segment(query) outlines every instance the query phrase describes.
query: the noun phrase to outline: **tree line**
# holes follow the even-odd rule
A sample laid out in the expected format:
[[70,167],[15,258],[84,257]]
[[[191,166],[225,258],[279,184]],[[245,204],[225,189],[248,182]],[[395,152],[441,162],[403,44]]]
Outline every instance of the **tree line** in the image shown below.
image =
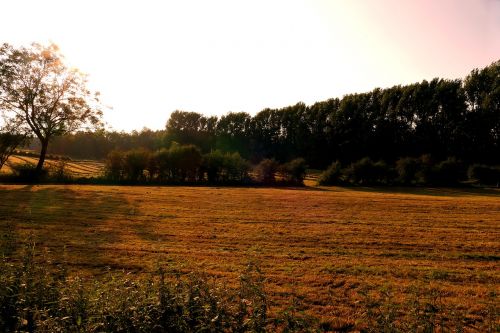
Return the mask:
[[302,185],[306,174],[306,165],[304,159],[296,159],[287,163],[281,164],[272,159],[264,159],[254,167],[237,152],[232,153],[216,150],[203,154],[197,146],[173,144],[169,149],[163,148],[153,152],[145,149],[136,149],[125,151],[112,150],[107,156],[105,164],[105,178],[114,182],[167,184],[178,183],[241,184],[272,184]]
[[352,94],[340,98],[334,98],[308,106],[302,103],[278,109],[265,109],[253,116],[244,112],[231,112],[220,117],[204,115],[196,112],[176,111],[170,115],[165,130],[155,131],[146,129],[130,133],[101,131],[95,132],[79,132],[54,139],[49,150],[56,154],[64,154],[80,158],[105,158],[110,151],[142,148],[154,151],[175,143],[182,145],[194,144],[204,153],[216,150],[227,152],[238,152],[240,156],[254,163],[266,158],[284,162],[303,157],[311,168],[323,169],[337,160],[345,164],[351,163],[366,157],[393,163],[402,157],[418,157],[428,154],[438,161],[453,157],[467,163],[500,164],[500,60],[483,69],[475,69],[463,80],[434,79],[404,86],[400,85],[385,89],[378,88],[366,93]]
[[[113,151],[131,151],[142,149],[152,152],[169,151],[175,147],[194,146],[204,155],[217,151],[224,153],[237,153],[243,159],[254,165],[265,159],[281,164],[300,158],[311,168],[324,169],[336,161],[346,166],[366,158],[394,165],[402,158],[420,158],[427,155],[435,161],[444,161],[451,158],[468,165],[477,164],[491,165],[500,164],[500,60],[482,69],[474,69],[465,79],[439,79],[383,89],[377,88],[369,92],[334,98],[308,106],[303,103],[277,109],[265,109],[253,116],[245,112],[231,112],[219,117],[178,110],[171,114],[163,131],[144,130],[127,133],[102,130],[98,94],[87,90],[85,75],[65,65],[56,45],[43,46],[38,44],[17,48],[4,43],[0,48],[0,108],[4,121],[0,130],[0,162],[4,163],[10,154],[27,140],[32,139],[31,147],[41,151],[35,174],[40,175],[46,154],[58,154],[87,159],[105,159]],[[91,126],[94,130],[76,131],[85,126]]]
[[389,164],[382,160],[375,161],[367,157],[348,164],[343,164],[339,161],[335,161],[324,171],[318,176],[318,185],[397,185],[456,186],[466,182],[489,186],[500,186],[500,167],[480,164],[468,164],[449,156],[446,160],[435,160],[429,155],[423,155],[417,158],[411,157],[405,157],[398,159],[394,164]]
[[64,58],[55,44],[45,46],[35,43],[28,47],[17,47],[4,43],[0,47],[0,160],[5,161],[17,146],[21,145],[25,138],[37,138],[40,150],[39,159],[36,167],[33,171],[34,180],[41,175],[49,143],[55,137],[74,132],[84,126],[99,126],[101,122],[102,112],[99,107],[99,93],[90,91],[86,86],[86,76],[74,68],[68,67],[64,62]]

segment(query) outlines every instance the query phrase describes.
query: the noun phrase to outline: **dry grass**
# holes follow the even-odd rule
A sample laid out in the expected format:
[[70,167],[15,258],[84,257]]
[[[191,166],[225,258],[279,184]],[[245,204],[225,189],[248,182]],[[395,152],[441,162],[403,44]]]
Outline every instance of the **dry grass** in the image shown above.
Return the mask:
[[[97,177],[102,175],[104,171],[104,163],[92,160],[80,160],[62,161],[47,159],[43,167],[51,170],[58,169],[63,162],[64,167],[64,171],[66,175],[77,178],[82,177]],[[6,164],[2,168],[0,172],[4,173],[8,173],[12,172],[12,168],[10,166],[25,164],[30,164],[34,166],[38,163],[38,158],[33,157],[13,155],[8,160]]]
[[28,234],[33,234],[36,240],[77,271],[101,272],[107,267],[129,271],[145,272],[153,270],[158,263],[166,263],[182,271],[201,270],[234,282],[248,261],[257,261],[267,278],[267,288],[276,309],[293,300],[297,308],[324,319],[351,322],[364,310],[360,307],[361,293],[390,285],[396,301],[410,298],[410,286],[435,290],[444,304],[448,304],[465,313],[469,321],[481,320],[491,291],[500,291],[500,196],[498,191],[417,189],[389,189],[385,190],[329,188],[283,189],[179,187],[57,186],[26,186],[0,185],[0,233],[4,247],[11,242],[9,249],[13,254]]

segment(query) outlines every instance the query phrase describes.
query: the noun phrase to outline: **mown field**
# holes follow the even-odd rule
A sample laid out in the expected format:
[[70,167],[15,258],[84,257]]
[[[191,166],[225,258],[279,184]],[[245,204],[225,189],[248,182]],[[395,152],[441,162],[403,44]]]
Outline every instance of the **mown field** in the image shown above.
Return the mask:
[[[104,165],[102,162],[91,160],[69,160],[65,161],[61,160],[55,160],[48,158],[45,162],[45,168],[50,171],[54,171],[62,167],[65,175],[76,178],[83,177],[97,177],[102,175],[104,171]],[[12,172],[12,166],[27,165],[37,166],[36,165],[38,161],[38,157],[12,155],[0,171],[0,173],[5,173],[7,174]]]
[[384,295],[396,304],[421,297],[462,314],[471,328],[488,316],[498,323],[498,295],[500,284],[500,192],[495,190],[426,189],[308,188],[293,189],[275,188],[155,187],[48,185],[44,186],[0,185],[0,233],[3,252],[13,258],[28,237],[32,237],[40,248],[46,248],[56,262],[65,262],[74,274],[99,274],[109,269],[146,274],[162,264],[177,272],[203,271],[234,284],[248,262],[257,262],[266,277],[266,290],[270,297],[272,312],[293,305],[294,309],[342,325],[354,324],[366,308],[366,295]]

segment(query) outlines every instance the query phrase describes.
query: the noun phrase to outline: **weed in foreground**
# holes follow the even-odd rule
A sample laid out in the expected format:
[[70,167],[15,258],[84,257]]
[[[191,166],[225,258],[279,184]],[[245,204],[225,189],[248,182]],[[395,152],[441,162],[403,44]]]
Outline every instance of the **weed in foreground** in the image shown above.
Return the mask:
[[199,273],[172,276],[161,268],[149,277],[140,277],[130,274],[109,272],[100,278],[88,279],[68,276],[64,266],[51,263],[46,253],[38,250],[33,242],[28,242],[23,251],[22,261],[18,262],[4,257],[0,263],[0,332],[319,332],[323,331],[402,332],[498,332],[500,328],[498,317],[498,294],[490,293],[487,303],[480,315],[482,319],[469,318],[462,309],[445,304],[440,290],[411,287],[409,298],[404,300],[395,299],[395,290],[390,286],[360,291],[359,318],[352,323],[339,325],[334,322],[322,321],[298,310],[301,306],[293,300],[291,305],[279,313],[271,314],[265,288],[265,277],[256,265],[251,262],[241,276],[238,288],[228,288],[225,284]]

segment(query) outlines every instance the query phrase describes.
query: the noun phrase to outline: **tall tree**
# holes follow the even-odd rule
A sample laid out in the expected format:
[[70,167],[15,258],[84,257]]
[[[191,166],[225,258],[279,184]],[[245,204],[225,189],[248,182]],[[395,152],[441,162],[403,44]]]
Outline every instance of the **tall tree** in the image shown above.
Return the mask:
[[0,107],[9,119],[32,131],[39,140],[41,145],[40,157],[36,169],[37,174],[42,170],[48,145],[51,139],[56,136],[71,132],[85,125],[99,125],[102,112],[98,106],[98,93],[92,93],[86,87],[86,77],[76,69],[69,68],[65,64],[57,46],[53,44],[46,46],[34,43],[29,47],[16,48],[8,44],[3,44],[0,48]]
[[498,163],[500,162],[500,59],[485,68],[481,69],[475,69],[464,79],[464,89],[468,106],[468,136],[470,137],[473,159],[479,161]]
[[174,141],[181,144],[194,144],[204,151],[209,151],[214,148],[216,127],[218,119],[216,116],[206,117],[199,113],[176,110],[171,114],[166,126],[167,136],[170,141]]
[[217,123],[217,140],[216,145],[219,150],[230,152],[237,151],[241,153],[244,157],[248,157],[249,153],[249,149],[251,129],[251,117],[248,113],[242,112],[231,112],[220,117]]

